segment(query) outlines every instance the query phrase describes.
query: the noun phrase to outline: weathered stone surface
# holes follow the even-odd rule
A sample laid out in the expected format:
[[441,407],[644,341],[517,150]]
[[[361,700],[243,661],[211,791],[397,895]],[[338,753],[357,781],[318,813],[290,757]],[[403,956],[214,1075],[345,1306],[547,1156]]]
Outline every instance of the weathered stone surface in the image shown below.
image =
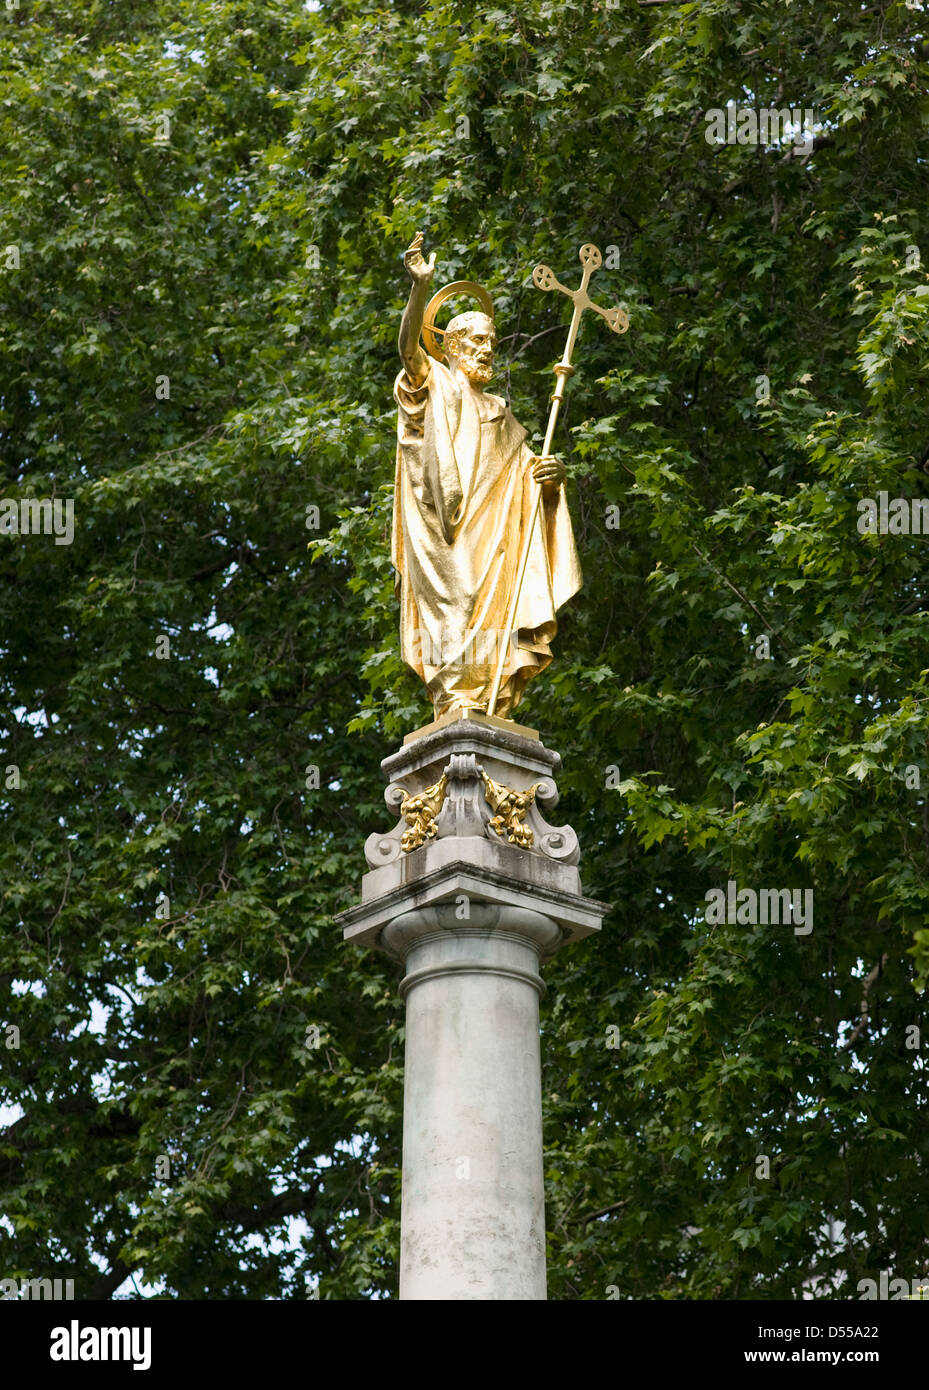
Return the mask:
[[542,983],[538,973],[539,955],[555,950],[562,934],[557,925],[541,913],[490,904],[474,904],[468,924],[456,920],[452,903],[411,911],[393,920],[384,933],[384,945],[406,963],[403,991],[407,1005],[402,1184],[400,1300],[544,1300],[546,1296],[542,1129],[538,1007]]
[[438,840],[384,867],[362,876],[362,902],[338,916],[346,940],[365,947],[383,946],[381,932],[394,917],[414,908],[449,903],[464,911],[468,903],[458,903],[462,897],[471,903],[484,902],[546,912],[564,932],[558,945],[578,940],[598,930],[608,905],[583,897],[578,891],[578,869],[506,845],[471,838]]
[[519,732],[522,727],[503,720],[491,719],[475,710],[466,717],[439,722],[428,732],[423,731],[399,750],[382,761],[381,768],[388,782],[404,781],[408,777],[421,778],[422,787],[436,780],[451,753],[478,753],[490,777],[505,782],[514,769],[521,769],[531,774],[522,784],[527,785],[538,776],[552,776],[561,771],[561,759],[558,753],[545,748],[538,738]]

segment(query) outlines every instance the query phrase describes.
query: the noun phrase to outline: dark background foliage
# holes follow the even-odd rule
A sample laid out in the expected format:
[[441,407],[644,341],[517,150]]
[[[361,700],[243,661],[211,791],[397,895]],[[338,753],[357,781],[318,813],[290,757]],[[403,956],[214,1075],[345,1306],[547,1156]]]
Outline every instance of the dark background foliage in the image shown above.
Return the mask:
[[[858,499],[923,495],[929,459],[928,17],[902,3],[712,0],[694,4],[302,4],[297,0],[27,0],[0,15],[0,244],[0,292],[0,460],[3,496],[75,498],[75,543],[0,535],[0,1212],[0,1275],[74,1277],[78,1297],[291,1298],[396,1296],[403,1018],[391,962],[345,948],[331,918],[357,896],[365,834],[388,824],[378,763],[430,710],[399,658],[389,550],[397,328],[406,290],[400,255],[418,228],[439,257],[438,281],[477,278],[493,292],[501,341],[498,387],[539,440],[566,308],[530,285],[539,259],[573,284],[582,241],[613,249],[593,297],[627,304],[633,326],[622,340],[588,322],[558,437],[587,585],[562,620],[555,661],[518,714],[563,755],[562,810],[581,836],[585,890],[616,905],[601,934],[551,963],[543,1018],[550,1292],[552,1299],[852,1296],[861,1277],[925,1275],[929,1260],[922,985],[929,968],[926,777],[927,611],[923,537],[858,535]],[[704,923],[705,892],[726,884],[814,889],[814,932]],[[730,103],[813,110],[815,147],[708,144],[704,112]]]

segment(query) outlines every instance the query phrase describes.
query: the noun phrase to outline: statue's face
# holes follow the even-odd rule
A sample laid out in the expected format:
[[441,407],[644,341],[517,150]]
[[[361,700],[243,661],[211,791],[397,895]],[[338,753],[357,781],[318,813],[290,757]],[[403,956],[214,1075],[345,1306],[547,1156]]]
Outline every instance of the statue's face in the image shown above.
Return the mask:
[[446,341],[446,349],[451,367],[460,369],[470,382],[477,387],[482,387],[493,377],[493,361],[496,339],[493,321],[483,313],[467,313],[453,320],[449,326],[449,337]]

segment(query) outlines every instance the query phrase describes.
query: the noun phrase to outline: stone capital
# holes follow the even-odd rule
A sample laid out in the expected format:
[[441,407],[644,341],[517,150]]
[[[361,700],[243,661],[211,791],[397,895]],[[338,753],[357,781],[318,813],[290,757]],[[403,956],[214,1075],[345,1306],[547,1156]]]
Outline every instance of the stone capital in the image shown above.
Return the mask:
[[399,819],[391,830],[370,834],[364,850],[371,870],[363,876],[361,903],[338,916],[346,939],[360,945],[388,947],[383,931],[397,917],[427,909],[457,911],[459,924],[467,920],[462,910],[484,905],[502,920],[515,921],[511,914],[541,914],[559,929],[557,940],[544,933],[538,944],[543,960],[564,944],[596,932],[609,906],[583,895],[579,871],[580,846],[570,825],[551,825],[546,817],[559,801],[554,776],[561,769],[561,756],[543,746],[534,731],[474,712],[442,721],[408,737],[402,748],[382,761],[382,769],[389,783],[384,798]]

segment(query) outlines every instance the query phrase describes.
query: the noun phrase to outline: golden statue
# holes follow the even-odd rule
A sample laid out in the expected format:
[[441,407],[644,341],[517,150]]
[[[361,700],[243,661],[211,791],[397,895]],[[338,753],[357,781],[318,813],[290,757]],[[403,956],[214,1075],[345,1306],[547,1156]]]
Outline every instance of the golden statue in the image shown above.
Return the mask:
[[[502,398],[484,392],[492,376],[496,340],[491,299],[486,290],[469,282],[454,282],[425,303],[434,272],[435,252],[426,262],[419,232],[403,257],[413,285],[400,327],[398,347],[403,365],[393,388],[398,407],[398,437],[391,554],[401,600],[401,655],[426,684],[437,718],[454,711],[476,709],[507,718],[518,705],[529,680],[548,666],[557,629],[556,611],[581,588],[582,578],[563,486],[566,469],[549,451],[582,310],[589,307],[602,314],[616,331],[625,331],[629,321],[621,310],[603,311],[585,295],[590,272],[601,263],[596,247],[582,247],[583,281],[580,291],[565,290],[546,267],[537,267],[533,278],[541,289],[559,288],[575,301],[575,315],[553,398],[554,403],[542,455],[532,453],[526,435]],[[482,308],[454,316],[443,331],[434,324],[437,310],[449,298],[471,296]]]

